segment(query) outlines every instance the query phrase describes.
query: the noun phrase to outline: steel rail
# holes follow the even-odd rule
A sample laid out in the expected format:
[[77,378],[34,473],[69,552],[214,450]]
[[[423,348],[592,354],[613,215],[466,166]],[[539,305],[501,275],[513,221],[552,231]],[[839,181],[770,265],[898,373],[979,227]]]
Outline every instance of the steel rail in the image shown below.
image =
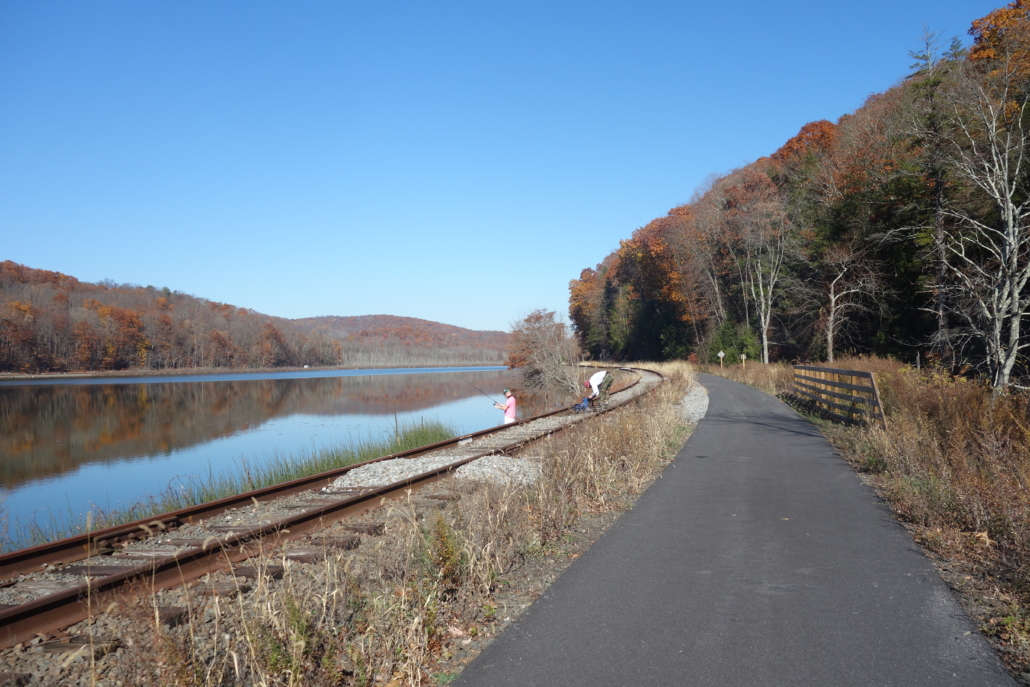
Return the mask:
[[[504,445],[487,450],[392,484],[368,488],[329,504],[319,505],[264,525],[256,525],[245,531],[211,539],[202,546],[183,549],[166,557],[94,580],[88,579],[82,584],[0,611],[0,649],[26,641],[37,635],[72,625],[134,595],[142,586],[149,592],[175,587],[259,554],[266,548],[272,548],[297,539],[348,517],[359,515],[390,499],[403,498],[412,490],[446,477],[463,465],[487,456],[506,453],[534,441],[577,425],[588,419],[614,410],[638,398],[633,396],[609,407]],[[443,442],[368,461],[307,478],[220,500],[238,505],[251,505],[255,494],[270,496],[278,486],[277,497],[308,491],[352,469],[391,458],[407,457],[454,445],[466,439],[491,434],[570,410],[569,406],[500,427],[484,430]],[[197,509],[185,509],[118,528],[109,528],[101,541],[109,541],[112,531],[120,532],[134,525],[137,529],[128,532],[144,531],[158,522],[167,523],[180,520],[180,513]],[[98,541],[87,539],[80,546],[84,550]],[[225,504],[219,511],[204,511],[209,516],[234,506]],[[638,379],[620,391],[628,390],[640,383]],[[664,380],[660,373],[648,370],[652,374]],[[44,545],[26,551],[46,549]],[[296,483],[309,484],[299,489]],[[100,549],[91,549],[94,556]]]

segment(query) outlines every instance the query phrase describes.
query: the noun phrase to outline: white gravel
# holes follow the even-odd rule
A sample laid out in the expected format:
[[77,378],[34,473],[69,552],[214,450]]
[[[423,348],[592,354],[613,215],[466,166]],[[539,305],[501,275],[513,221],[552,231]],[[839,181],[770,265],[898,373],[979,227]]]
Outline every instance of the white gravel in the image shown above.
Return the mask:
[[474,451],[463,455],[456,452],[449,451],[411,459],[401,458],[375,462],[352,470],[336,480],[325,491],[347,487],[371,487],[391,484],[449,464],[468,456],[474,455]]
[[709,401],[707,392],[701,384],[695,382],[692,388],[678,405],[682,417],[690,423],[695,424],[699,422],[705,415],[708,409]]
[[455,473],[456,478],[483,481],[488,481],[501,484],[529,484],[534,482],[539,478],[541,471],[539,463],[532,459],[503,456],[488,456],[460,467]]

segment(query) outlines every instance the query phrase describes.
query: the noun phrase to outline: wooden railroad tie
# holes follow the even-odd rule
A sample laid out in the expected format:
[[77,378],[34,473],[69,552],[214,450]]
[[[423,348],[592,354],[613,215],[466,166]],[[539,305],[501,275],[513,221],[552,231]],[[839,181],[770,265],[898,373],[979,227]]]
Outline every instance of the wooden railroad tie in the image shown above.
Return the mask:
[[227,582],[211,582],[201,583],[192,588],[192,591],[203,596],[224,596],[231,597],[250,590],[250,586],[236,581],[229,581]]
[[72,575],[90,577],[104,577],[117,574],[134,569],[134,566],[84,565],[72,565],[53,572],[63,575]]
[[348,531],[369,536],[382,536],[385,532],[385,522],[355,522],[353,523],[343,523],[342,528]]
[[188,609],[183,607],[157,607],[157,618],[160,623],[169,628],[173,628],[185,623],[189,619]]
[[233,574],[237,577],[256,581],[263,577],[272,580],[280,580],[284,576],[285,570],[284,566],[278,565],[266,565],[262,566],[248,566],[238,567],[233,570]]
[[117,639],[83,636],[76,636],[65,641],[51,642],[43,645],[43,652],[48,653],[80,653],[86,656],[92,654],[93,658],[99,658],[119,648],[120,644]]

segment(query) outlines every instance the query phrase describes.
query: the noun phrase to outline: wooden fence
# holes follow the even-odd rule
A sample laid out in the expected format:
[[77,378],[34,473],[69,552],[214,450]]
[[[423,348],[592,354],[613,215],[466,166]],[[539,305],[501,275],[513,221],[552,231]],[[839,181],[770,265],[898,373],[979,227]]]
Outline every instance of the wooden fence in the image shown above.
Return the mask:
[[826,412],[838,419],[849,424],[860,425],[871,423],[878,423],[885,428],[886,423],[874,374],[868,372],[833,368],[795,365],[793,381],[796,393],[815,402]]

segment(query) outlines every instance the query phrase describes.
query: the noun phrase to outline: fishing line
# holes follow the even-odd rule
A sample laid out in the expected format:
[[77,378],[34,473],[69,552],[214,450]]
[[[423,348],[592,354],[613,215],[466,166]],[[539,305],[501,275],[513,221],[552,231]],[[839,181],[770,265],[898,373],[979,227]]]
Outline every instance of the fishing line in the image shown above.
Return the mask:
[[481,390],[480,388],[476,386],[459,374],[457,376],[475,389],[490,400],[495,403],[500,403]]

